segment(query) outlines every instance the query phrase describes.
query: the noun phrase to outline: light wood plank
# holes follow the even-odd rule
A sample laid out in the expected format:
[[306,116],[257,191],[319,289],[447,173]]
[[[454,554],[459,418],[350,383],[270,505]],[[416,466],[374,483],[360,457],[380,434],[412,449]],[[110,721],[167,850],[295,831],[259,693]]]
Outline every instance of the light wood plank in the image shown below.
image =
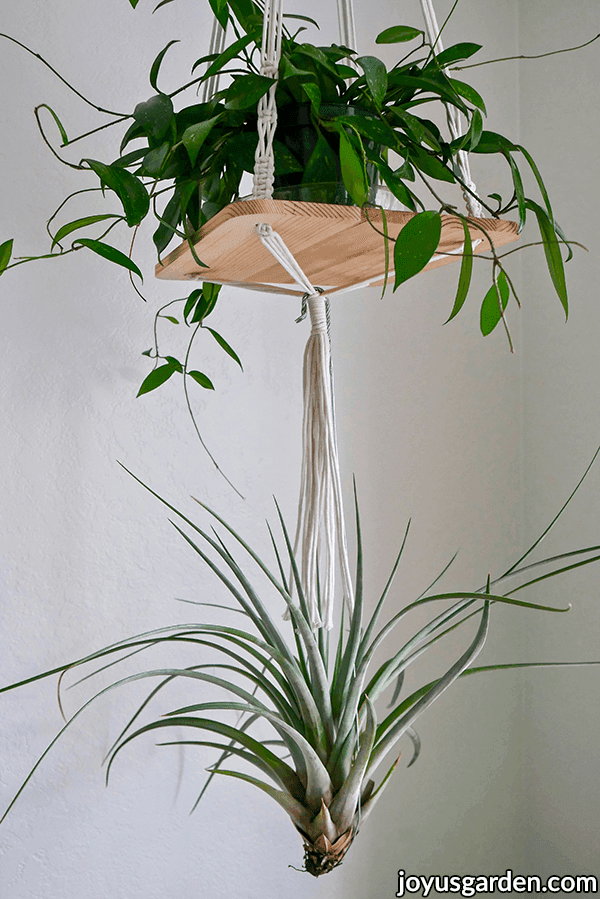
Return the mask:
[[[385,266],[382,211],[375,208],[364,210],[358,207],[296,201],[257,199],[232,203],[207,222],[194,239],[195,251],[208,268],[197,266],[186,241],[155,268],[157,278],[172,280],[205,280],[273,293],[297,295],[300,290],[263,245],[256,234],[256,224],[268,223],[278,232],[312,284],[327,289],[328,293],[340,292],[368,282],[382,284]],[[494,219],[469,219],[469,229],[473,241],[479,240],[474,253],[484,253],[491,248],[482,227],[488,233],[495,247],[514,241],[518,236],[516,222]],[[454,216],[442,215],[442,234],[437,254],[446,254],[461,248],[464,238],[462,222]],[[388,235],[394,239],[414,214],[409,212],[385,211]],[[461,256],[432,258],[426,269],[448,264]]]

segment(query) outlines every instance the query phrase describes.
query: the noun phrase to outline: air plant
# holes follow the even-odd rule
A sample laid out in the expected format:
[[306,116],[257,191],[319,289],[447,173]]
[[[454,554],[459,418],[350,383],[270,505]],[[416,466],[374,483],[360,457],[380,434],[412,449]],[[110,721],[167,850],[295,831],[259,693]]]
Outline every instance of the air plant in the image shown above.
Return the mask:
[[[77,660],[0,689],[2,693],[42,678],[103,661],[87,678],[139,651],[160,645],[189,644],[218,651],[223,661],[148,670],[125,677],[96,693],[69,720],[42,755],[3,814],[2,821],[48,752],[80,713],[106,691],[140,679],[161,678],[118,736],[107,756],[107,778],[116,756],[127,744],[144,734],[174,727],[190,729],[191,738],[162,744],[211,747],[222,752],[198,800],[215,774],[238,778],[260,788],[284,809],[304,841],[305,870],[316,877],[338,866],[389,782],[399,760],[398,743],[405,736],[412,742],[412,766],[420,753],[420,740],[413,726],[420,715],[460,677],[493,670],[528,667],[595,664],[600,662],[538,662],[472,667],[487,638],[493,606],[499,603],[516,608],[562,613],[568,610],[513,598],[518,591],[575,568],[600,560],[598,545],[523,564],[556,522],[583,481],[600,448],[577,486],[545,531],[506,572],[476,590],[431,593],[449,565],[419,597],[400,608],[382,627],[377,624],[403,554],[410,521],[387,582],[370,616],[365,616],[360,519],[356,503],[357,544],[355,602],[346,624],[342,618],[334,631],[313,630],[289,535],[278,509],[285,551],[281,551],[269,528],[278,571],[274,574],[253,550],[223,519],[204,506],[249,558],[290,612],[292,636],[283,633],[290,625],[276,620],[217,530],[207,532],[152,491],[187,527],[187,531],[173,520],[174,527],[226,587],[251,626],[252,632],[219,624],[186,624],[160,628],[123,640]],[[469,622],[475,627],[470,644],[444,675],[404,696],[402,679],[407,668],[443,638]],[[163,687],[181,678],[220,687],[234,699],[195,703],[174,709],[134,730],[134,723]],[[372,672],[374,652],[413,609],[441,603],[445,606]],[[261,719],[271,724],[277,738],[264,741],[250,732]],[[377,713],[375,705],[387,690],[394,691],[386,714]],[[238,713],[235,726],[210,715],[214,713]],[[243,771],[222,767],[227,759],[243,763]],[[252,684],[251,692],[238,684],[239,677]],[[260,772],[260,778],[248,772],[248,766]],[[328,655],[331,636],[334,652]]]

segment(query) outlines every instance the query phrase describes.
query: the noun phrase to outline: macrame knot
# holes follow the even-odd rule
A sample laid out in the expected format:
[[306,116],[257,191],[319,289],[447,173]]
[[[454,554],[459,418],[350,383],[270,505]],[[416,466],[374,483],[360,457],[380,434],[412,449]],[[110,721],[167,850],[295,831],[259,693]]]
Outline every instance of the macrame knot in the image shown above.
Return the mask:
[[311,334],[327,333],[326,301],[321,292],[317,292],[313,295],[307,297],[311,323]]
[[260,70],[261,75],[275,78],[278,73],[278,60],[266,60],[262,62]]

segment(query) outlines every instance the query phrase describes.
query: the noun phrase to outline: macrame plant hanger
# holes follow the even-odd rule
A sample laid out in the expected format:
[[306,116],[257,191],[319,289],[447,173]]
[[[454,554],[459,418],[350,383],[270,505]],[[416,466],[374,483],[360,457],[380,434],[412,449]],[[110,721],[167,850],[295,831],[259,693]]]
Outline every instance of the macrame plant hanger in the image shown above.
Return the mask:
[[[300,578],[314,629],[333,627],[333,607],[336,565],[339,571],[345,606],[351,611],[354,599],[348,557],[335,426],[333,378],[330,348],[328,295],[371,284],[383,284],[388,276],[384,263],[385,252],[381,238],[370,224],[379,211],[372,208],[368,217],[357,207],[272,199],[274,179],[274,141],[277,124],[276,90],[282,38],[282,0],[265,0],[260,74],[273,79],[273,85],[258,103],[258,137],[251,199],[234,202],[213,217],[200,230],[197,240],[205,267],[199,268],[186,243],[169,255],[155,270],[159,278],[204,280],[282,294],[302,295],[303,315],[308,311],[312,325],[303,360],[303,412],[301,481],[294,551],[299,562]],[[470,172],[467,154],[460,150],[454,164],[462,183],[474,253],[489,249],[489,241],[482,236],[481,221],[498,246],[516,239],[518,226],[512,222],[484,218]],[[426,269],[450,262],[464,251],[463,221],[455,216],[442,216],[442,239]],[[357,49],[352,0],[337,0],[341,45]],[[428,42],[439,52],[443,49],[432,0],[420,0]],[[415,213],[392,210],[385,213],[389,236],[394,239]],[[211,54],[223,51],[225,30],[215,21],[211,37]],[[338,259],[324,267],[316,249],[328,242],[338,250]],[[461,136],[461,117],[455,108],[448,108],[448,124],[453,140]],[[217,83],[213,78],[204,85],[204,101],[214,94]],[[282,269],[291,280],[281,283]]]

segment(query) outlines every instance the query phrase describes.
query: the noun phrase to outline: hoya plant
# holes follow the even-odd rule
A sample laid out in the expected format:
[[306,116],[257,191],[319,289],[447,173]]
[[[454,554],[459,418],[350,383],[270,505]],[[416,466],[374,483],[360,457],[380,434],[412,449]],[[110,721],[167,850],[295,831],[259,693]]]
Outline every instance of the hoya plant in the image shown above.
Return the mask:
[[[507,164],[509,190],[475,198],[490,218],[517,216],[519,231],[531,215],[537,223],[551,280],[565,315],[569,310],[562,252],[569,259],[572,252],[555,218],[551,202],[538,167],[526,149],[486,126],[487,104],[472,84],[455,76],[455,67],[467,68],[482,46],[462,41],[438,53],[420,28],[396,24],[376,36],[377,44],[398,46],[398,60],[389,68],[376,56],[360,56],[354,48],[306,43],[302,34],[313,21],[302,15],[286,15],[276,93],[280,121],[274,143],[275,189],[319,184],[334,189],[335,200],[366,207],[377,200],[376,186],[383,185],[414,218],[395,240],[381,231],[394,272],[393,290],[423,269],[439,245],[442,213],[458,217],[463,224],[465,239],[455,298],[448,306],[448,322],[461,311],[469,291],[474,257],[491,262],[491,286],[481,302],[480,328],[488,336],[501,321],[510,298],[520,302],[504,258],[516,250],[498,253],[492,243],[490,255],[475,257],[465,216],[454,203],[457,185],[467,196],[474,191],[462,179],[457,161],[460,151],[500,156]],[[76,186],[47,221],[51,247],[43,256],[22,256],[9,238],[0,244],[0,273],[31,260],[89,250],[126,269],[137,291],[143,275],[135,260],[135,239],[139,225],[149,217],[156,225],[153,238],[159,263],[174,241],[188,241],[196,262],[202,267],[201,244],[196,247],[199,229],[217,213],[248,190],[247,179],[253,170],[257,143],[257,103],[272,85],[272,78],[259,73],[263,7],[253,0],[210,0],[206,19],[214,14],[231,39],[222,52],[182,62],[187,74],[174,90],[162,89],[161,66],[167,53],[177,54],[177,38],[171,38],[149,67],[149,93],[129,113],[118,113],[96,105],[69,86],[102,115],[102,124],[74,137],[57,112],[42,102],[34,111],[43,138],[58,159],[80,174],[84,191],[95,200],[87,215],[69,218],[69,202],[82,191]],[[190,379],[205,389],[213,389],[211,378],[191,365],[189,352],[181,360],[164,350],[156,328],[159,321],[191,327],[191,345],[214,306],[221,287],[208,283],[163,306],[156,315],[154,345],[146,352],[155,366],[141,386],[140,395],[154,389],[173,376],[182,373],[186,389]],[[436,107],[442,111],[456,110],[464,119],[464,133],[454,141],[444,136],[432,119]],[[111,157],[99,159],[93,148],[93,137],[111,127],[117,132]],[[128,256],[111,243],[112,230],[123,227],[133,230],[132,250]],[[533,173],[534,196],[524,192],[523,165]],[[222,348],[241,364],[225,337],[207,329]],[[71,161],[61,154],[72,147],[80,154]],[[2,34],[39,59],[39,55],[10,36]],[[164,0],[154,10],[163,16]],[[451,201],[442,195],[452,187]]]
[[[450,565],[413,601],[399,598],[393,584],[408,537],[410,522],[381,596],[365,595],[360,520],[356,505],[357,548],[354,607],[329,631],[313,628],[293,549],[281,514],[282,546],[272,537],[274,561],[269,567],[225,521],[205,507],[223,530],[210,532],[161,499],[181,524],[173,523],[191,549],[227,588],[234,606],[245,617],[245,627],[198,623],[168,626],[137,635],[0,690],[4,692],[59,674],[59,698],[62,676],[80,672],[82,681],[134,655],[160,647],[172,648],[174,663],[122,677],[90,698],[67,722],[38,761],[4,812],[3,821],[45,756],[81,713],[106,692],[143,679],[155,682],[148,694],[118,735],[106,757],[106,778],[120,751],[143,735],[152,734],[160,744],[209,747],[219,754],[197,802],[215,774],[237,778],[268,795],[290,817],[304,844],[304,870],[315,877],[329,872],[339,865],[399,766],[398,743],[404,738],[413,745],[408,767],[418,759],[421,742],[414,726],[419,717],[459,678],[496,670],[599,662],[531,662],[474,666],[489,634],[495,606],[561,613],[571,606],[559,608],[521,599],[521,590],[600,559],[599,544],[524,564],[563,512],[578,488],[579,483],[549,526],[513,565],[477,588],[439,592],[434,590]],[[435,653],[439,642],[459,629],[469,633],[464,651],[442,676],[408,692],[403,686],[404,672],[425,654]],[[177,679],[189,685],[190,702],[176,708],[158,700]],[[410,634],[411,612],[424,607],[433,610],[429,621]],[[177,664],[177,650],[192,645],[198,660],[192,666]],[[206,683],[223,690],[223,699],[202,702],[202,687]],[[398,610],[381,625],[380,618],[388,595]],[[290,624],[283,622],[273,599],[290,612]],[[386,659],[374,666],[375,652],[387,645]],[[266,722],[273,729],[271,740],[255,728]],[[263,588],[255,587],[256,573],[262,574]],[[249,564],[238,559],[232,540]],[[146,716],[159,704],[159,717]],[[206,661],[216,649],[219,661]],[[382,708],[381,700],[387,696],[388,708]]]

